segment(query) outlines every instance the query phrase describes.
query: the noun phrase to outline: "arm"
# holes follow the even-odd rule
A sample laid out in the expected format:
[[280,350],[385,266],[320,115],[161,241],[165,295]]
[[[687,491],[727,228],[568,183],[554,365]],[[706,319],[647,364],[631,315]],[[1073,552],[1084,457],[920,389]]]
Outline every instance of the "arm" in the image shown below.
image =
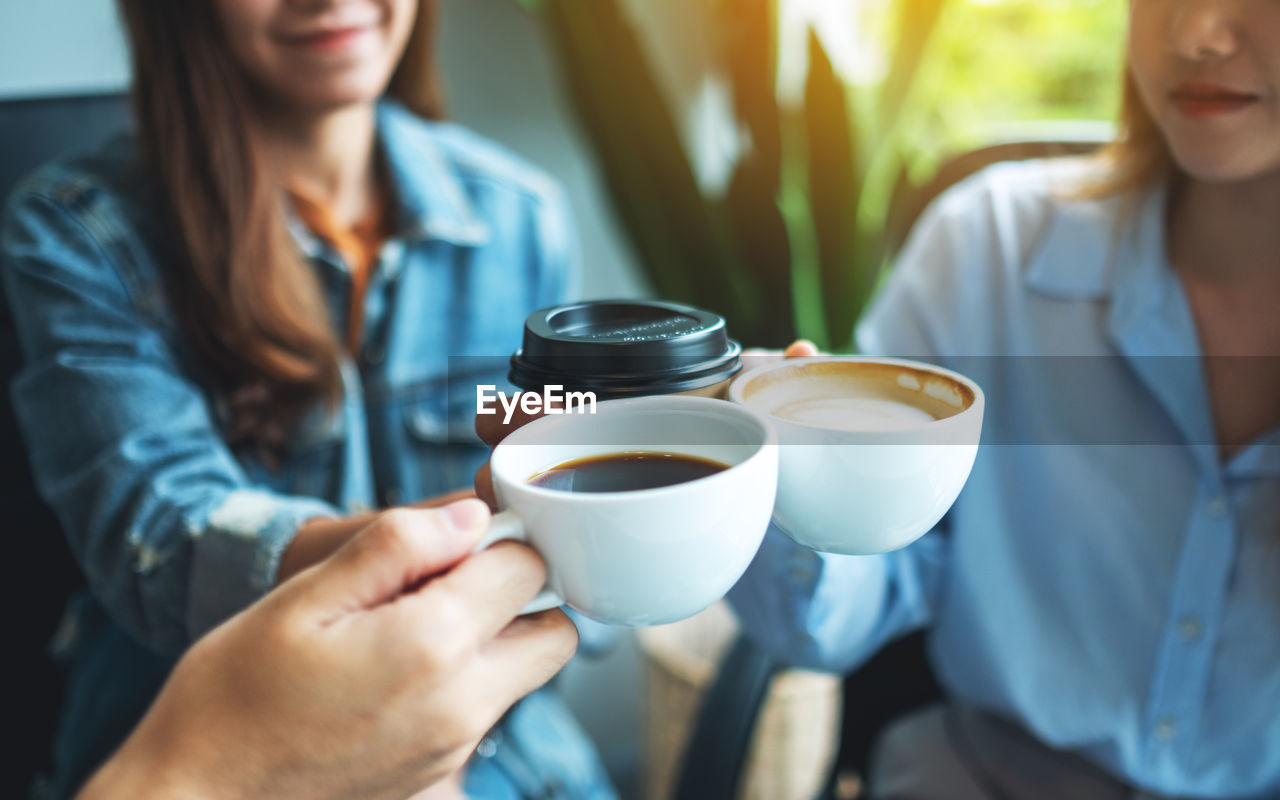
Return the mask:
[[204,637],[184,655],[156,701],[124,745],[91,779],[80,795],[82,800],[295,797],[401,798],[440,780],[462,765],[483,735],[514,702],[549,679],[573,653],[574,629],[559,611],[515,617],[541,587],[546,574],[533,551],[507,542],[468,558],[488,523],[488,511],[475,500],[437,511],[402,511],[381,516],[331,559],[299,576]]
[[933,598],[947,559],[947,539],[935,530],[900,551],[874,556],[846,556],[815,552],[792,541],[779,530],[771,526],[757,555],[739,583],[729,592],[728,599],[744,629],[774,657],[794,666],[842,673],[854,669],[892,639],[927,625],[932,616]]
[[3,254],[0,269],[26,362],[12,389],[16,414],[25,437],[37,485],[57,514],[94,592],[135,637],[154,649],[176,650],[267,591],[275,582],[280,556],[305,521],[337,515],[336,509],[314,499],[276,494],[253,485],[219,436],[205,395],[185,371],[157,322],[142,311],[159,296],[159,286],[143,285],[120,265],[139,256],[125,243],[110,238],[112,227],[128,224],[120,213],[91,196],[57,200],[28,190],[11,204],[2,233]]

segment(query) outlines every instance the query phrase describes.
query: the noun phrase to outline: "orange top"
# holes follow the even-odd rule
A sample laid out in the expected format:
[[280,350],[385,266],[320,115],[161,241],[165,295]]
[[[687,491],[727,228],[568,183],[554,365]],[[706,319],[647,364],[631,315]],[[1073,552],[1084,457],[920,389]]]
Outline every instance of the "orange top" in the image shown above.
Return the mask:
[[351,353],[357,352],[362,337],[364,301],[370,278],[382,246],[386,240],[385,209],[380,201],[367,215],[352,226],[345,226],[337,220],[331,207],[315,201],[295,192],[291,192],[295,212],[312,233],[331,244],[342,256],[348,268],[352,282],[346,343]]

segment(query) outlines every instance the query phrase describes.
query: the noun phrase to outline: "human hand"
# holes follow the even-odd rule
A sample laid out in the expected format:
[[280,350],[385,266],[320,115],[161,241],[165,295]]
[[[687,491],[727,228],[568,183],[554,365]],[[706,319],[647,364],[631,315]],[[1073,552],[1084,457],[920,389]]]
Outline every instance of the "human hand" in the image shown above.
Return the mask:
[[783,355],[788,358],[799,357],[810,357],[820,355],[818,348],[812,342],[802,339],[792,343],[784,350]]
[[[309,520],[300,527],[281,555],[276,574],[276,585],[281,584],[297,573],[326,559],[377,518],[383,511],[338,518],[317,518]],[[412,508],[438,508],[466,498],[475,497],[474,490],[464,489],[439,496],[425,499],[412,504]]]
[[743,372],[766,364],[771,359],[780,356],[787,358],[806,357],[816,356],[820,354],[818,348],[810,341],[802,339],[793,342],[782,351],[759,348],[751,348],[743,351],[742,355],[743,367]]
[[517,616],[543,586],[546,570],[532,549],[508,541],[469,556],[489,524],[484,504],[469,499],[438,510],[400,509],[384,513],[330,559],[303,572],[197,642],[181,660],[151,709],[125,744],[87,786],[82,797],[320,797],[403,798],[451,773],[464,763],[479,740],[514,702],[546,681],[571,657],[577,645],[574,627],[560,610]]

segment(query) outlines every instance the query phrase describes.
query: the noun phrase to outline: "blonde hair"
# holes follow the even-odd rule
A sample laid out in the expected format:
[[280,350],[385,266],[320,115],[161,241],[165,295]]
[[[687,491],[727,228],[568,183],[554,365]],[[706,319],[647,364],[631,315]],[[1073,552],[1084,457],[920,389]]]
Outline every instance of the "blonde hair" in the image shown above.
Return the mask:
[[1127,195],[1131,196],[1160,181],[1178,175],[1176,166],[1160,130],[1144,105],[1127,64],[1124,75],[1116,137],[1094,156],[1104,167],[1101,178],[1084,188],[1080,195],[1093,198]]
[[446,114],[444,93],[440,74],[437,64],[437,32],[440,19],[440,0],[419,0],[415,22],[400,61],[390,80],[387,93],[398,100],[410,110],[423,118],[435,120],[443,119]]

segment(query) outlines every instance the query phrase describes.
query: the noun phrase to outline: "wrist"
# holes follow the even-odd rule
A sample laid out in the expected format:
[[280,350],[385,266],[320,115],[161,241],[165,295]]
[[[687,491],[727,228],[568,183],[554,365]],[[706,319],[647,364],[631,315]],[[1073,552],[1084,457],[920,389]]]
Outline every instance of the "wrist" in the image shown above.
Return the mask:
[[99,768],[76,796],[76,800],[211,800],[219,796],[212,786],[198,776],[196,772],[165,748],[155,746],[135,732],[118,751]]
[[343,545],[375,517],[374,513],[360,516],[336,519],[321,517],[306,521],[297,531],[293,539],[281,554],[276,573],[276,585],[283,583],[291,577],[309,567],[324,560]]

